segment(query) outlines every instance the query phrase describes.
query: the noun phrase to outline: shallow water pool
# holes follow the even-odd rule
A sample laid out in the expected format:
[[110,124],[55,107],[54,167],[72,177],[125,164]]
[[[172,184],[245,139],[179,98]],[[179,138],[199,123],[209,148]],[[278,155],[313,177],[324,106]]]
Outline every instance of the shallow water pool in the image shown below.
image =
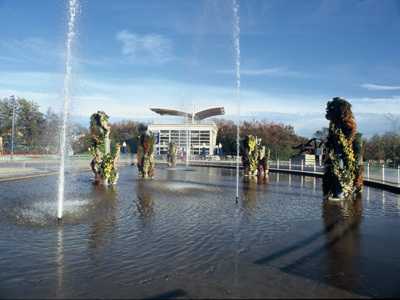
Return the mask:
[[67,174],[62,226],[57,226],[57,176],[12,181],[0,183],[0,298],[327,298],[400,297],[400,203],[398,195],[365,186],[362,197],[349,201],[331,201],[323,199],[320,178],[274,173],[263,179],[240,178],[239,200],[236,204],[236,170],[198,167],[189,172],[184,170],[170,170],[165,166],[157,166],[154,180],[137,179],[137,166],[119,168],[120,175],[117,185],[107,187],[95,185],[89,179],[94,176],[89,172]]

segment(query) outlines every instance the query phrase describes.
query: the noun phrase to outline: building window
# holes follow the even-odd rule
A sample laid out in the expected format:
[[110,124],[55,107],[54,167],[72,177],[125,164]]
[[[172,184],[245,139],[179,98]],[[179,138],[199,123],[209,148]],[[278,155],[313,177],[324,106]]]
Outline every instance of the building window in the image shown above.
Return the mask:
[[200,134],[200,144],[202,145],[204,142],[206,145],[210,145],[210,131],[201,131]]

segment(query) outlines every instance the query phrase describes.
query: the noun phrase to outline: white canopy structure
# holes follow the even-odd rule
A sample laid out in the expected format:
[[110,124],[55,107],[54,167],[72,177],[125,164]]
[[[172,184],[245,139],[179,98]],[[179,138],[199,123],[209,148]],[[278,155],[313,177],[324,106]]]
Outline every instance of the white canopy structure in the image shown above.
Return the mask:
[[161,115],[165,115],[178,116],[186,117],[193,120],[199,121],[209,117],[220,115],[224,115],[225,114],[224,107],[222,106],[217,106],[215,107],[211,107],[197,111],[188,112],[183,110],[171,108],[157,107],[150,107],[149,109]]

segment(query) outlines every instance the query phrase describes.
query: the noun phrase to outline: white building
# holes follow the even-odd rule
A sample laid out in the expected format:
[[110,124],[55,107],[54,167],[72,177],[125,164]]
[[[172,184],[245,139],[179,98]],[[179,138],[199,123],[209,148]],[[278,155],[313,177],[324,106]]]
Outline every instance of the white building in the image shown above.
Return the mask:
[[149,109],[161,115],[178,116],[182,116],[183,118],[182,122],[171,123],[155,122],[151,124],[148,124],[148,129],[157,136],[156,152],[159,154],[167,154],[169,143],[175,141],[177,146],[177,150],[186,152],[188,147],[191,155],[199,155],[203,154],[203,147],[206,151],[206,155],[212,155],[216,153],[218,148],[216,141],[218,128],[213,121],[204,121],[204,119],[215,116],[225,114],[224,109],[222,106],[208,108],[200,110],[196,110],[193,102],[193,108],[192,112],[187,112],[182,110],[176,109],[157,107],[150,107]]

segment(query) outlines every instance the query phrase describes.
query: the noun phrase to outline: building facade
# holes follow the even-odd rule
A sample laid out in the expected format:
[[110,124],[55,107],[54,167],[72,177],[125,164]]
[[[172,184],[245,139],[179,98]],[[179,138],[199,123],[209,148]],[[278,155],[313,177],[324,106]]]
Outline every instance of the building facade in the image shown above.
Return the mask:
[[179,116],[183,117],[183,121],[175,123],[166,123],[156,122],[148,124],[148,128],[153,134],[157,136],[156,149],[156,153],[162,155],[168,153],[169,142],[176,142],[178,152],[185,153],[189,151],[190,155],[204,155],[204,148],[206,155],[212,155],[217,154],[218,149],[218,145],[216,144],[218,128],[213,121],[204,121],[205,118],[224,114],[224,108],[221,106],[208,108],[200,110],[196,110],[193,101],[193,110],[189,112],[176,109],[155,107],[149,109],[161,115]]
[[159,154],[167,154],[170,141],[176,143],[178,152],[187,152],[188,147],[191,155],[203,155],[203,149],[204,147],[207,155],[211,155],[216,154],[218,147],[216,143],[218,128],[214,122],[199,121],[194,123],[175,123],[177,124],[169,123],[164,124],[155,122],[151,124],[148,124],[148,129],[158,137],[156,147],[156,152]]

